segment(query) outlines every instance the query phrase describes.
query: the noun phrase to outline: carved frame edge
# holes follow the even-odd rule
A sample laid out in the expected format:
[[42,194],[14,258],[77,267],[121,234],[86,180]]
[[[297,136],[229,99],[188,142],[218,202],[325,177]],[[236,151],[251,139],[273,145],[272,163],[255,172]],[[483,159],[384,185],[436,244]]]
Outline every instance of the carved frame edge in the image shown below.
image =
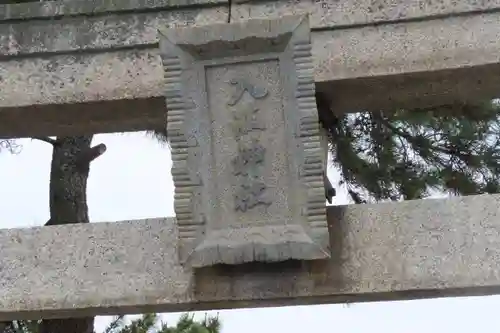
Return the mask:
[[[187,100],[183,77],[184,69],[180,58],[181,54],[196,59],[199,55],[186,48],[190,45],[195,45],[202,49],[209,46],[212,41],[220,42],[219,46],[229,48],[227,54],[231,55],[231,47],[235,42],[251,38],[264,41],[274,40],[277,46],[286,39],[287,43],[285,48],[292,48],[292,58],[297,74],[295,94],[298,111],[298,119],[297,139],[301,142],[302,156],[299,167],[299,178],[302,184],[306,186],[307,200],[306,206],[302,208],[302,214],[306,219],[313,240],[323,251],[324,255],[315,257],[319,259],[330,258],[328,228],[324,193],[323,174],[325,164],[315,97],[314,67],[312,58],[309,19],[307,15],[294,15],[275,19],[252,19],[247,21],[228,24],[217,24],[204,27],[187,27],[164,30],[158,30],[161,36],[160,41],[161,56],[164,73],[167,111],[167,128],[172,154],[172,173],[175,189],[174,208],[177,220],[179,245],[178,249],[180,262],[184,265],[196,251],[196,246],[191,246],[205,230],[205,219],[196,219],[193,203],[197,187],[201,185],[189,167],[189,160],[196,145],[188,142],[184,119],[194,105]],[[210,29],[230,33],[222,36],[210,35]],[[170,44],[169,50],[176,49],[176,52],[163,52],[167,43]],[[200,41],[196,36],[205,37]]]
[[[193,209],[193,198],[196,191],[196,187],[200,185],[195,182],[195,178],[188,166],[189,162],[190,149],[194,145],[188,141],[185,129],[185,120],[193,105],[190,104],[185,93],[183,85],[183,68],[180,55],[173,52],[161,52],[161,57],[164,74],[165,95],[167,108],[167,133],[171,150],[172,166],[171,170],[174,186],[174,208],[177,224],[178,240],[181,247],[178,251],[180,261],[184,262],[182,246],[185,239],[187,241],[196,239],[199,227],[203,227],[204,221],[196,221]],[[160,39],[160,48],[164,48],[164,42]]]
[[275,19],[252,19],[230,23],[216,23],[204,26],[189,26],[165,29],[159,28],[158,31],[160,36],[169,41],[180,48],[193,47],[206,48],[212,43],[219,43],[218,47],[227,47],[229,52],[234,51],[232,45],[236,42],[249,39],[268,40],[278,40],[293,33],[298,26],[305,21],[309,22],[308,15],[288,15]]
[[325,258],[329,258],[329,238],[324,236],[328,234],[328,224],[327,220],[323,178],[326,162],[324,148],[315,95],[314,64],[312,54],[312,45],[310,37],[310,28],[308,22],[308,16],[303,16],[307,24],[302,24],[298,27],[293,39],[293,59],[297,76],[297,80],[295,96],[298,108],[299,120],[299,135],[301,139],[303,154],[300,178],[307,187],[307,202],[304,214],[317,242],[326,249]]

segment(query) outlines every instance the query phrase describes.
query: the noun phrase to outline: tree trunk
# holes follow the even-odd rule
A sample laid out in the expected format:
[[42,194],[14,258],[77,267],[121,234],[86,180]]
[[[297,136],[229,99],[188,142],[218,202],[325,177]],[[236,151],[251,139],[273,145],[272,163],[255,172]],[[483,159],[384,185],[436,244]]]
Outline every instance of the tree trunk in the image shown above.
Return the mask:
[[[86,194],[90,163],[106,151],[106,145],[100,144],[91,148],[92,135],[71,137],[62,137],[55,140],[48,137],[35,138],[53,145],[53,152],[51,165],[49,202],[50,206],[50,218],[46,225],[53,225],[77,223],[89,223],[87,200]],[[93,333],[94,317],[80,317],[82,318],[52,319],[42,320],[36,333]],[[0,332],[5,333],[19,332],[13,321],[0,322]]]
[[[87,200],[86,192],[89,173],[90,162],[105,151],[105,146],[101,144],[95,147],[91,148],[92,134],[87,136],[63,137],[53,141],[53,151],[50,178],[50,219],[45,225],[54,225],[76,223],[89,223]],[[82,318],[54,319],[42,320],[39,333],[93,333],[94,317],[84,317]]]

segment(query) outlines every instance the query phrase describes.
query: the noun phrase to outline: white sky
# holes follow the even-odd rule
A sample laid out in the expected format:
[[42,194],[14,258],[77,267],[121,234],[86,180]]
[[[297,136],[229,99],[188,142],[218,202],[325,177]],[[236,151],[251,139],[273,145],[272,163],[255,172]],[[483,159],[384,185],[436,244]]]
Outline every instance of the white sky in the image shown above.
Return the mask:
[[[223,324],[222,333],[286,332],[291,333],[316,332],[328,329],[341,332],[426,333],[438,332],[469,333],[474,331],[487,332],[496,332],[500,330],[500,324],[496,320],[497,311],[500,307],[500,296],[444,299],[413,301],[353,304],[349,306],[339,305],[234,310],[218,312]],[[107,152],[93,163],[89,180],[88,195],[91,222],[97,222],[165,216],[173,216],[173,186],[170,174],[170,155],[168,149],[141,133],[97,135],[93,144],[104,142],[108,148]],[[51,147],[44,143],[27,139],[18,141],[24,146],[19,155],[11,155],[6,152],[0,153],[0,177],[3,190],[0,195],[3,208],[0,212],[0,228],[25,227],[45,224],[49,216],[48,201],[48,188],[51,152]],[[110,317],[97,317],[96,330],[100,333],[109,321]],[[180,314],[169,314],[162,317],[168,322],[175,322]],[[346,193],[339,193],[336,203],[341,204],[347,203]]]

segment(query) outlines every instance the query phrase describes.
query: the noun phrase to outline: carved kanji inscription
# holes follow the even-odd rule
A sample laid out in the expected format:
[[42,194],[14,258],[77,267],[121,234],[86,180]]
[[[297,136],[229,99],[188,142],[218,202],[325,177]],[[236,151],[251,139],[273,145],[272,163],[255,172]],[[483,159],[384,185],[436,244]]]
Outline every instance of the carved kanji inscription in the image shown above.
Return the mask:
[[263,89],[251,84],[245,79],[232,79],[228,82],[237,87],[232,95],[228,105],[234,106],[242,97],[244,92],[247,91],[253,98],[257,99],[261,99],[268,95],[268,91],[265,89]]
[[[260,143],[258,138],[252,138],[250,143],[245,143],[241,140],[255,131],[266,131],[265,125],[259,123],[256,113],[260,110],[257,100],[262,99],[268,95],[268,90],[256,86],[249,83],[244,79],[233,79],[229,82],[236,87],[230,101],[228,103],[229,106],[237,106],[233,112],[233,122],[232,126],[235,139],[238,145],[237,154],[232,161],[233,167],[233,174],[238,178],[237,185],[237,190],[234,197],[235,201],[235,210],[244,212],[259,205],[263,205],[267,206],[271,204],[270,198],[265,198],[265,194],[266,186],[262,179],[259,167],[264,163],[266,150]],[[239,107],[238,103],[241,99],[246,90],[253,99],[246,105]]]
[[265,130],[265,124],[260,124],[257,120],[257,113],[260,109],[252,103],[251,105],[243,106],[236,111],[233,117],[233,121],[232,128],[234,135],[237,141],[242,137],[253,131],[260,130]]
[[270,205],[271,201],[264,198],[266,187],[265,183],[262,180],[259,171],[259,164],[264,163],[265,153],[266,149],[256,141],[253,141],[250,147],[238,148],[238,154],[233,160],[233,174],[238,177],[237,185],[237,190],[235,194],[235,210],[238,211],[244,212],[260,204],[265,205]]
[[[315,100],[309,27],[306,16],[293,16],[272,20],[253,20],[243,23],[191,28],[169,29],[161,32],[160,44],[166,79],[167,127],[172,145],[173,173],[175,188],[175,208],[179,233],[179,253],[181,261],[194,267],[218,264],[236,264],[254,261],[272,262],[293,259],[309,260],[328,258],[329,248],[323,183],[324,153],[320,146],[318,119]],[[187,143],[189,137],[194,137],[195,145]]]

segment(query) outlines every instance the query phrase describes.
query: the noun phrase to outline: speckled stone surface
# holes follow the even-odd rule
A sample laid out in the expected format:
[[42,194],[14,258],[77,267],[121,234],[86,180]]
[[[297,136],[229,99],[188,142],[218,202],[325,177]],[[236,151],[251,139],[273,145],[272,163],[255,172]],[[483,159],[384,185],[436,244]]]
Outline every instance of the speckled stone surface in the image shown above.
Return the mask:
[[312,29],[341,28],[352,26],[360,26],[368,24],[387,22],[393,22],[409,20],[420,20],[449,15],[496,10],[500,8],[500,0],[488,0],[484,1],[472,0],[365,0],[304,0],[300,1],[294,0],[235,0],[232,9],[232,20],[245,20],[249,18],[279,17],[285,15],[310,14]]
[[482,195],[442,200],[422,200],[383,204],[330,207],[328,212],[332,258],[327,261],[311,264],[277,264],[245,265],[237,267],[204,268],[194,272],[177,264],[175,245],[177,231],[171,218],[82,225],[73,225],[26,229],[5,229],[0,231],[0,319],[33,318],[40,316],[62,317],[90,314],[137,313],[148,311],[176,311],[301,304],[338,303],[349,301],[369,301],[494,294],[500,293],[500,195]]
[[62,20],[17,21],[13,23],[0,23],[0,101],[0,107],[21,106],[36,104],[69,103],[158,96],[162,96],[162,69],[157,46],[157,27],[170,27],[196,24],[201,25],[225,21],[227,17],[227,10],[225,6],[211,6],[206,8],[202,7],[174,8],[156,12],[117,13],[110,16],[78,17]]
[[0,5],[0,21],[39,19],[54,17],[66,17],[83,15],[83,16],[95,14],[105,14],[130,11],[141,11],[155,9],[159,11],[164,10],[197,6],[223,4],[227,4],[227,0],[95,0],[91,1],[59,1],[37,2],[10,5]]
[[[500,52],[500,27],[497,23],[500,19],[500,14],[492,13],[467,17],[459,17],[428,22],[418,22],[345,30],[313,32],[313,56],[315,64],[315,82],[324,82],[348,79],[430,71],[497,63]],[[72,55],[57,55],[41,58],[14,58],[7,62],[0,62],[0,107],[56,103],[67,103],[140,97],[160,96],[162,92],[162,76],[161,63],[158,51],[155,47],[143,49]],[[224,13],[218,13],[219,22],[224,19]]]
[[[133,122],[116,115],[117,131],[144,129],[145,123],[140,121],[142,110],[148,109],[160,119],[165,110],[161,108],[151,111],[150,99],[163,96],[163,79],[158,48],[157,28],[191,25],[204,25],[226,22],[229,12],[228,2],[222,0],[156,1],[128,0],[123,2],[104,0],[99,2],[53,2],[0,6],[0,135],[19,125],[3,125],[13,121],[12,114],[2,112],[9,108],[26,110],[19,119],[40,119],[31,126],[38,133],[54,135],[64,132],[101,131],[104,125],[98,121],[89,122],[88,111],[82,107],[82,122],[75,118],[70,130],[56,112],[48,113],[47,108],[29,109],[32,105],[97,102],[131,99],[144,101],[139,106],[122,113],[130,116]],[[323,85],[322,89],[348,89],[352,82],[342,87],[344,80],[359,80],[381,79],[372,88],[363,91],[363,96],[382,96],[378,87],[382,87],[387,91],[401,91],[400,97],[395,98],[401,105],[440,104],[441,95],[447,98],[445,102],[463,99],[463,89],[442,80],[434,82],[434,73],[441,70],[462,69],[461,81],[464,87],[474,87],[466,93],[468,99],[489,97],[498,87],[496,71],[476,71],[477,67],[499,64],[500,44],[500,23],[499,0],[476,1],[472,0],[370,1],[353,0],[341,1],[322,0],[318,1],[259,1],[235,4],[231,8],[233,20],[276,16],[306,12],[311,12],[312,39],[315,81]],[[337,94],[339,112],[356,111],[365,106],[394,107],[392,99],[354,98],[348,94]],[[423,82],[417,95],[411,91],[415,81]],[[38,128],[37,124],[54,124],[44,129]],[[65,12],[72,15],[60,19]],[[355,82],[361,86],[368,87],[362,82]]]
[[443,19],[402,23],[318,32],[313,35],[313,52],[316,63],[316,73],[317,81],[325,81],[332,77],[339,79],[370,77],[458,68],[498,63],[500,51],[500,23],[500,14],[496,12],[482,14],[451,17]]
[[131,131],[150,129],[153,122],[156,126],[164,120],[165,104],[157,101],[163,94],[163,72],[158,50],[157,28],[190,25],[206,25],[216,22],[226,22],[228,15],[228,0],[127,0],[121,1],[103,0],[99,1],[57,1],[0,6],[0,135],[10,137],[23,137],[37,135],[55,135]]

